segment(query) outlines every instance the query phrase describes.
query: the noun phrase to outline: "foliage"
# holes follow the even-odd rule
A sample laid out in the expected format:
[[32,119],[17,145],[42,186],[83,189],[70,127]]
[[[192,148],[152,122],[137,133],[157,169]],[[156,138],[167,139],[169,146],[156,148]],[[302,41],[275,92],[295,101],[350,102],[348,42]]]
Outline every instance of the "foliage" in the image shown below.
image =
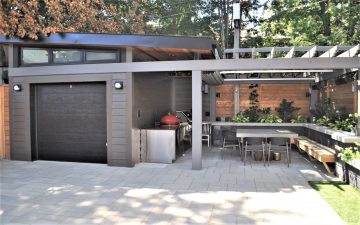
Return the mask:
[[58,0],[54,1],[46,0],[42,1],[32,0],[14,0],[10,1],[0,1],[0,34],[5,35],[10,37],[17,36],[21,38],[26,38],[37,39],[43,35],[47,35],[57,32],[77,32],[100,33],[116,33],[128,31],[134,33],[144,33],[143,9],[140,8],[141,5],[145,4],[146,0],[123,1],[97,0]]
[[307,123],[307,119],[304,117],[300,115],[296,116],[295,118],[291,119],[291,123]]
[[316,120],[316,123],[317,125],[326,126],[336,130],[341,130],[351,132],[356,127],[359,115],[355,113],[356,114],[350,114],[345,117],[344,117],[337,119],[331,119],[328,117],[327,116],[323,116]]
[[249,118],[250,122],[257,122],[259,118],[259,116],[264,115],[270,114],[271,110],[269,107],[260,109],[258,104],[259,104],[257,89],[255,89],[259,86],[256,84],[250,84],[249,87],[249,89],[253,89],[249,94],[250,107],[243,112],[243,114],[247,116]]
[[250,122],[250,118],[246,115],[240,113],[236,115],[233,117],[232,116],[232,121],[241,123],[245,123]]
[[347,184],[342,182],[328,181],[310,181],[309,183],[329,204],[340,216],[344,220],[347,225],[353,225],[360,224],[360,213],[359,215],[360,207],[360,192],[351,186]]
[[279,107],[275,108],[275,109],[278,113],[281,119],[285,122],[289,122],[293,113],[296,111],[297,111],[301,108],[294,107],[293,104],[295,102],[291,101],[287,101],[286,99],[283,99],[281,103],[280,102]]
[[266,45],[275,46],[293,45],[298,46],[327,45],[355,45],[359,43],[360,31],[360,5],[358,1],[352,0],[347,1],[331,0],[325,0],[321,1],[315,0],[309,0],[304,2],[303,0],[279,0],[271,2],[271,5],[267,13],[270,14],[269,18],[262,24],[261,29],[264,34],[264,41]]
[[331,120],[334,121],[337,119],[343,118],[345,115],[345,110],[343,109],[336,109],[332,103],[332,100],[329,98],[325,98],[315,105],[315,109],[313,110],[311,110],[312,115],[316,117],[314,118],[319,118],[325,116]]
[[350,114],[346,117],[338,120],[336,120],[333,122],[328,124],[329,127],[336,130],[341,130],[351,132],[356,127],[358,118],[358,114],[354,113],[356,114]]
[[318,118],[315,123],[320,126],[329,126],[329,125],[331,122],[330,118],[327,117],[327,116],[323,116],[319,118]]
[[273,114],[266,114],[264,115],[260,115],[258,119],[258,122],[263,123],[280,123],[284,121],[278,116]]
[[338,152],[338,157],[340,157],[342,161],[349,162],[351,160],[356,159],[360,159],[360,143],[355,143],[356,146],[349,147],[341,149],[340,150],[339,154]]

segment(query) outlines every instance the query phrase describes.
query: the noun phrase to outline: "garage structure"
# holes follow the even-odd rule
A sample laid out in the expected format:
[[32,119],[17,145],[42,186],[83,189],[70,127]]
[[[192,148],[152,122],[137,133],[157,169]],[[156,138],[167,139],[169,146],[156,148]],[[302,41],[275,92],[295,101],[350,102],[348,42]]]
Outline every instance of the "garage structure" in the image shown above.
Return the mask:
[[[79,82],[92,82],[105,81],[107,89],[107,159],[109,165],[132,166],[137,160],[136,134],[139,122],[139,118],[145,111],[134,108],[134,100],[138,100],[134,94],[137,87],[134,78],[139,74],[158,75],[175,71],[180,72],[191,71],[192,87],[192,111],[193,115],[192,136],[192,169],[202,169],[202,162],[201,124],[203,119],[203,95],[201,91],[204,82],[210,85],[210,119],[214,120],[214,108],[215,97],[214,86],[224,82],[237,83],[277,83],[315,82],[319,79],[326,79],[340,75],[347,71],[352,71],[357,73],[360,66],[359,51],[359,45],[355,46],[325,46],[286,48],[234,49],[230,53],[237,54],[243,54],[248,57],[237,59],[218,59],[215,47],[207,50],[191,50],[192,60],[186,60],[185,56],[177,60],[169,61],[169,55],[161,59],[168,60],[161,62],[158,50],[154,60],[146,62],[134,60],[133,54],[140,49],[126,47],[124,52],[126,57],[124,62],[102,64],[76,65],[58,65],[27,68],[21,67],[10,67],[10,83],[13,88],[18,84],[24,89],[29,88],[29,84]],[[15,107],[24,111],[23,118],[12,115],[13,132],[17,129],[26,131],[30,130],[30,104],[27,100],[27,93],[21,92],[12,92],[11,97]],[[12,150],[13,158],[25,156],[25,160],[29,160],[31,149],[29,144],[31,137],[24,132],[23,135],[13,135],[13,145]],[[291,73],[293,77],[261,77],[253,78],[252,76],[229,78],[218,72],[234,74],[275,73]],[[155,85],[144,86],[147,92],[144,102],[158,102],[159,100],[150,96],[166,96],[155,94],[150,90],[159,90],[159,86]],[[285,52],[283,57],[275,58],[275,52]],[[121,90],[116,89],[116,84],[120,84]],[[162,37],[157,37],[152,41],[156,41]],[[173,48],[165,48],[168,52]],[[300,77],[294,74],[301,73]],[[167,107],[167,103],[161,106]],[[182,43],[178,41],[175,45]],[[122,125],[126,124],[126,129]],[[165,90],[163,86],[161,90]]]
[[[0,37],[1,45],[8,52],[10,74],[9,79],[11,89],[10,93],[11,117],[11,160],[50,160],[103,163],[113,166],[132,166],[139,161],[140,150],[139,129],[152,126],[164,115],[170,112],[175,113],[176,110],[191,109],[191,76],[191,72],[176,73],[172,70],[134,73],[124,71],[108,72],[101,71],[110,65],[143,62],[149,63],[148,69],[153,61],[164,61],[204,59],[215,59],[216,46],[211,38],[156,36],[88,34],[67,33],[69,34],[55,34],[38,41],[30,41]],[[92,70],[82,74],[81,65]],[[12,74],[16,70],[24,70],[18,75]],[[47,72],[41,76],[38,71]],[[15,85],[18,89],[14,90]]]

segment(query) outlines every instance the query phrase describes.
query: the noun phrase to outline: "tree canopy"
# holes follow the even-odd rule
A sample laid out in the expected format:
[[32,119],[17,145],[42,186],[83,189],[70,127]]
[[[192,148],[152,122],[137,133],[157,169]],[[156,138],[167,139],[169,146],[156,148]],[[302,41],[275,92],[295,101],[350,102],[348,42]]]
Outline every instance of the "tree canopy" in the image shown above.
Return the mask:
[[[232,22],[233,14],[232,6],[234,0],[0,0],[0,34],[10,36],[17,36],[23,38],[37,39],[41,35],[46,35],[57,32],[121,33],[212,36],[222,48],[231,48],[233,44],[233,26]],[[240,0],[241,8],[241,31],[242,37],[240,47],[247,47],[295,45],[351,45],[360,43],[360,0],[354,0],[275,0]]]
[[263,23],[261,27],[263,34],[264,43],[270,46],[275,45],[301,45],[305,46],[310,45],[352,45],[360,43],[360,1],[356,0],[346,0],[342,1],[336,0],[310,0],[306,1],[300,0],[278,0],[272,2],[269,9],[270,17]]
[[131,1],[126,5],[126,1],[118,2],[102,0],[8,0],[2,0],[0,3],[0,34],[4,34],[8,36],[17,36],[23,38],[37,39],[41,34],[45,35],[57,32],[78,32],[101,33],[117,33],[126,31],[134,33],[143,33],[142,12],[139,12],[138,4],[141,0],[135,2]]

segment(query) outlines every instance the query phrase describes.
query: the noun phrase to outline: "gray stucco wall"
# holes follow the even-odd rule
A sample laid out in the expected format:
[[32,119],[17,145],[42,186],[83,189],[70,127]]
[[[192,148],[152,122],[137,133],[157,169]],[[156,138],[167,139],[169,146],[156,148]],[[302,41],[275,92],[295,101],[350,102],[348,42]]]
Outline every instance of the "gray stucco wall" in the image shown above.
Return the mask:
[[154,126],[155,121],[159,121],[161,117],[171,111],[172,89],[172,78],[165,73],[134,73],[133,76],[134,80],[133,87],[134,88],[133,95],[133,128],[143,128],[150,127]]
[[[132,121],[128,119],[131,115],[132,103],[131,99],[132,93],[132,81],[131,76],[125,73],[114,73],[110,74],[83,74],[40,76],[10,77],[10,88],[15,84],[22,84],[22,91],[18,92],[10,91],[11,148],[11,159],[16,160],[31,160],[31,134],[35,131],[31,131],[30,106],[30,84],[47,83],[60,83],[83,82],[88,82],[101,81],[106,82],[107,96],[107,143],[108,165],[119,166],[132,166],[131,133]],[[124,81],[124,89],[120,90],[116,90],[113,85],[115,81]]]

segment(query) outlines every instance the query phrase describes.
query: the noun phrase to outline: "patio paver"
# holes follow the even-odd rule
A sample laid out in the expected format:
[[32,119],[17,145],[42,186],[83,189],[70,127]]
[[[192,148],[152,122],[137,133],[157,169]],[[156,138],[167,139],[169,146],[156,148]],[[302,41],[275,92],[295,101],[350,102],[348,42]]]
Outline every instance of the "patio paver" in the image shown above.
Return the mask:
[[268,225],[295,224],[340,225],[344,223],[331,207],[308,185],[307,181],[333,179],[324,173],[320,164],[314,164],[296,152],[293,153],[293,161],[289,169],[284,161],[274,162],[268,167],[264,167],[261,162],[253,161],[245,167],[236,152],[227,150],[223,161],[218,148],[204,149],[203,171],[191,171],[191,152],[186,154],[171,165],[142,163],[132,168],[109,167],[101,164],[39,161],[31,162],[9,161],[0,161],[1,170],[0,175],[1,183],[0,204],[0,224],[149,224],[245,224]]

